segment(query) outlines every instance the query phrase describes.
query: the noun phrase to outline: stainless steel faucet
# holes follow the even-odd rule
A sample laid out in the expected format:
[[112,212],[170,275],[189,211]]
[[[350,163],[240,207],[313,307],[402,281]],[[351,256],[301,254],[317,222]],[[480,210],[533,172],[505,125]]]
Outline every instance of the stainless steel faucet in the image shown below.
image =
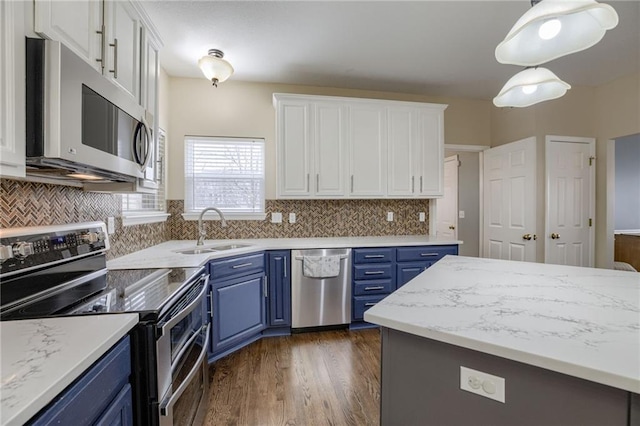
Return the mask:
[[206,212],[212,210],[217,212],[220,217],[221,221],[221,227],[226,227],[227,226],[225,218],[223,212],[217,208],[213,207],[207,207],[202,210],[199,216],[198,223],[198,237],[196,245],[200,246],[204,244],[204,240],[206,236],[206,232],[203,225],[203,217]]

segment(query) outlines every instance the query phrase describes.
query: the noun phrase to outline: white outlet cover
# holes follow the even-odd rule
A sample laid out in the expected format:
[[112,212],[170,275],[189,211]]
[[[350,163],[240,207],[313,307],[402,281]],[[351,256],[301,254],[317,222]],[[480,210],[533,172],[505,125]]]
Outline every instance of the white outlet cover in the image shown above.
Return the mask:
[[271,215],[271,222],[274,223],[282,223],[282,213],[278,212],[273,212]]
[[426,213],[424,212],[419,212],[419,221],[421,222],[425,222],[426,218]]
[[459,212],[459,217],[460,219],[464,219],[465,217],[465,211],[461,210]]
[[462,366],[460,368],[460,389],[469,392],[497,401],[505,404],[505,379],[501,377],[496,376]]
[[115,218],[113,217],[108,217],[107,220],[107,233],[109,234],[113,234],[115,231]]
[[294,213],[289,213],[289,223],[296,223],[296,214]]
[[387,215],[387,221],[392,222],[394,219],[394,213],[392,212],[388,212]]

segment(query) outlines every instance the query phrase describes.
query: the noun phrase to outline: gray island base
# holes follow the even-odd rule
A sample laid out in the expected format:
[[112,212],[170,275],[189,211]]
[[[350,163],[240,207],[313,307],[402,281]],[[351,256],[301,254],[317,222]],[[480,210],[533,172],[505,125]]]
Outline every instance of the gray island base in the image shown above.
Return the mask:
[[[640,426],[640,396],[634,393],[492,355],[383,327],[382,329],[381,426],[418,425],[451,426],[456,425],[529,426],[573,426]],[[505,378],[506,393],[505,404],[460,389],[460,365]]]

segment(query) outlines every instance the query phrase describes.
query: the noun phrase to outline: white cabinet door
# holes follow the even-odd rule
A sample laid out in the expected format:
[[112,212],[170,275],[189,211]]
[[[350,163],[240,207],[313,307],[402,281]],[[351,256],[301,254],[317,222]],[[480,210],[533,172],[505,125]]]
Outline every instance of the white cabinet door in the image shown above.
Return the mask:
[[420,173],[416,183],[418,192],[422,197],[438,197],[443,195],[443,186],[444,144],[444,114],[443,110],[420,109],[419,114],[419,145],[420,151],[418,157],[420,161],[419,169]]
[[276,125],[277,139],[277,198],[308,198],[310,194],[310,169],[309,165],[310,147],[310,102],[302,101],[289,100],[277,102],[277,121]]
[[0,60],[1,64],[0,69],[0,176],[5,177],[25,177],[25,85],[15,84],[20,78],[24,78],[25,72],[25,46],[23,29],[20,25],[24,22],[24,6],[21,2],[4,1],[0,3]]
[[348,119],[349,148],[350,194],[353,197],[371,198],[376,197],[382,197],[386,196],[387,161],[386,154],[387,142],[385,109],[378,105],[358,104],[349,106]]
[[417,177],[416,169],[418,157],[417,152],[418,145],[417,124],[417,116],[416,109],[412,108],[399,108],[389,107],[387,111],[388,141],[388,157],[387,168],[388,172],[387,183],[387,195],[394,197],[413,197],[416,193],[416,181]]
[[105,4],[105,16],[107,51],[106,58],[107,62],[104,74],[132,95],[135,99],[140,100],[140,26],[139,15],[130,2],[118,0],[107,0]]
[[345,193],[346,175],[345,177],[346,138],[345,117],[346,109],[343,104],[330,102],[316,102],[313,107],[314,113],[312,122],[313,132],[314,181],[312,185],[312,192],[319,197],[343,197]]
[[102,66],[99,60],[101,57],[100,34],[102,23],[102,2],[94,0],[78,0],[70,1],[48,0],[35,0],[34,4],[35,32],[46,38],[60,41],[81,57],[92,66],[102,73]]
[[142,32],[143,41],[142,46],[143,50],[142,54],[141,79],[141,105],[145,107],[147,115],[147,125],[150,127],[152,138],[150,145],[150,156],[145,172],[144,187],[151,188],[157,187],[158,175],[159,170],[158,161],[159,116],[158,99],[157,95],[158,91],[159,77],[159,43],[151,35],[147,29],[143,27]]

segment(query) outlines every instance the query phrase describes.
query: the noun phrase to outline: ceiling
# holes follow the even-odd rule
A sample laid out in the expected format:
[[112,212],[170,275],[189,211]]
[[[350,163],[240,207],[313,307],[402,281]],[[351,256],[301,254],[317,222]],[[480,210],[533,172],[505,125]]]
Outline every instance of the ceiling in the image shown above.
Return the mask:
[[[142,3],[165,43],[161,55],[161,65],[171,76],[204,78],[196,63],[211,48],[221,49],[235,70],[232,80],[295,84],[398,92],[482,99],[492,99],[510,77],[523,67],[496,63],[494,50],[520,16],[531,7],[530,0],[470,1],[185,1],[150,0]],[[620,20],[619,25],[607,33],[602,41],[590,49],[552,61],[545,66],[571,85],[596,86],[640,70],[640,0],[627,1],[607,1],[617,10]]]

